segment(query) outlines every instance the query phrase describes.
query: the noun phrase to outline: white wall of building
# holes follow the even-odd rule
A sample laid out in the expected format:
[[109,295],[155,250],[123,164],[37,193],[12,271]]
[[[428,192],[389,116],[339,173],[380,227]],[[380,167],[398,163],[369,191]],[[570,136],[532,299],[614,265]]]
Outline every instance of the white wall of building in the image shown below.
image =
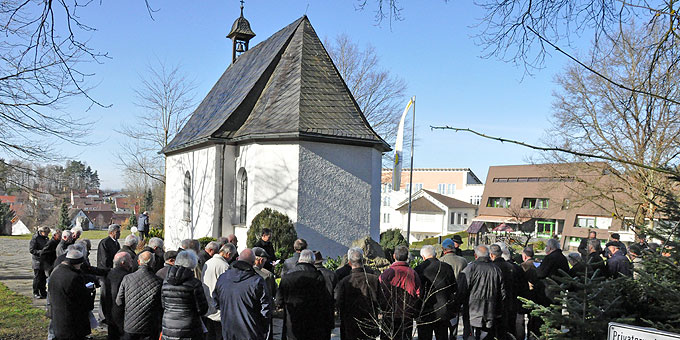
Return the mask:
[[[181,240],[188,238],[197,238],[213,235],[213,221],[215,202],[215,166],[216,146],[207,147],[173,155],[166,157],[166,178],[165,223],[165,244],[168,249],[178,248]],[[192,201],[189,220],[184,218],[184,188],[185,174],[188,170],[191,175],[191,193]]]
[[302,142],[300,148],[300,158],[298,215],[296,226],[298,236],[306,239],[311,249],[318,249],[326,256],[336,256],[344,253],[354,240],[367,236],[379,241],[379,212],[381,157],[380,152],[372,148],[356,146],[309,142]]

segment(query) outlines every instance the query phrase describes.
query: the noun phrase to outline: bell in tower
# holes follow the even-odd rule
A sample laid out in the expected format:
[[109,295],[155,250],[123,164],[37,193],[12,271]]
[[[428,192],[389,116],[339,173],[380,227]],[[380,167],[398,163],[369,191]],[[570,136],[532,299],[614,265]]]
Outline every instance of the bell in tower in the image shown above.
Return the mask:
[[249,40],[253,38],[255,34],[250,27],[250,23],[244,18],[243,13],[243,5],[244,1],[241,0],[241,4],[240,8],[241,12],[240,16],[233,24],[230,32],[227,36],[227,38],[232,39],[233,43],[232,52],[232,64],[238,56],[243,53],[247,51],[249,47]]

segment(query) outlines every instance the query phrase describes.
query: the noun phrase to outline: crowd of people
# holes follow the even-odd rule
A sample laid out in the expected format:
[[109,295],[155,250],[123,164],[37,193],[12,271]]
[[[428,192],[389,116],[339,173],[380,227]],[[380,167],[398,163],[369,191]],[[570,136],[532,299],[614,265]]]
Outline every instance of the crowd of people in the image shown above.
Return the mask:
[[[425,245],[420,250],[421,262],[412,269],[408,262],[412,256],[406,245],[394,248],[391,265],[381,272],[368,268],[361,248],[349,248],[345,265],[334,271],[324,268],[322,253],[308,249],[305,239],[294,241],[294,255],[283,261],[279,284],[273,270],[276,259],[271,239],[271,230],[265,228],[255,247],[237,251],[238,240],[233,234],[208,243],[201,250],[198,240],[184,239],[177,250],[165,250],[163,239],[152,237],[145,240],[142,250],[138,236],[130,235],[120,242],[120,226],[114,224],[108,227],[108,237],[99,242],[96,267],[89,264],[90,241],[79,239],[82,232],[78,227],[68,231],[55,230],[49,239],[50,228],[40,228],[30,243],[35,278],[33,288],[36,298],[48,298],[49,339],[85,339],[100,322],[107,324],[108,339],[273,339],[273,313],[280,309],[283,319],[282,339],[330,339],[338,312],[341,339],[410,339],[417,333],[419,339],[456,339],[461,323],[465,339],[523,339],[539,332],[541,320],[529,315],[517,298],[521,296],[542,305],[550,305],[555,297],[547,281],[561,275],[600,275],[604,277],[630,276],[644,264],[641,256],[648,246],[643,240],[627,248],[614,233],[603,251],[594,231],[582,242],[578,253],[563,254],[556,239],[547,239],[544,258],[540,263],[535,260],[532,248],[523,249],[520,260],[513,257],[507,244],[480,245],[474,248],[474,260],[468,263],[461,251],[462,239],[457,235],[442,242],[443,252],[439,257],[433,246]],[[93,312],[97,287],[100,291],[100,314],[98,319]]]

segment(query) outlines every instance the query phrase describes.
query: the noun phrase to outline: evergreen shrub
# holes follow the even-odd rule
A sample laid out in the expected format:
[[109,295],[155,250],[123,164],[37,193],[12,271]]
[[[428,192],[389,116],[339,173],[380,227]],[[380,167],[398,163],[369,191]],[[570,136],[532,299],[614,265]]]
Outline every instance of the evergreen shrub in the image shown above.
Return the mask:
[[263,228],[268,228],[272,230],[272,235],[270,241],[272,242],[277,258],[283,261],[294,254],[293,245],[297,237],[297,233],[291,219],[286,215],[278,211],[269,208],[265,208],[258,214],[254,217],[247,234],[247,246],[251,249],[260,237]]

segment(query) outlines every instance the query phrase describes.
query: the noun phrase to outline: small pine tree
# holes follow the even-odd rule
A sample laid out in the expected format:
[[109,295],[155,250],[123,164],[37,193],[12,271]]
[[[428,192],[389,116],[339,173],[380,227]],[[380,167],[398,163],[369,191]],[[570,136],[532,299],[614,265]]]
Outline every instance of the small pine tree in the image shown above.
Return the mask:
[[409,246],[399,229],[390,229],[380,234],[380,244],[382,248],[385,253],[386,258],[391,261],[393,260],[392,255],[394,250],[397,246],[402,245]]
[[59,228],[63,230],[70,228],[71,222],[69,218],[68,204],[66,202],[62,202],[60,209],[60,212],[58,218],[58,228]]
[[136,227],[138,223],[137,218],[134,214],[131,214],[128,220],[128,226],[129,228]]
[[297,233],[291,219],[286,215],[270,208],[266,208],[255,216],[247,233],[247,246],[251,249],[260,237],[263,228],[268,228],[272,230],[271,241],[276,252],[276,256],[280,259],[285,259],[291,256],[294,252],[293,247],[294,242],[297,238]]

